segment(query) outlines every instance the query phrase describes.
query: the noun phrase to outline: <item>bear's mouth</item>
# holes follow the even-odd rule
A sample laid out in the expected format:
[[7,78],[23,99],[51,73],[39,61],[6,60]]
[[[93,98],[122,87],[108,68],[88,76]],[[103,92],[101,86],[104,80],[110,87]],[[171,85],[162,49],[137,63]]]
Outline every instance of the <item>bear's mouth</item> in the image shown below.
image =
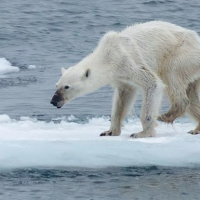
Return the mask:
[[60,108],[64,105],[64,101],[59,101],[61,102],[58,102],[56,107],[59,109]]
[[57,102],[52,100],[50,103],[54,106],[58,108],[61,108],[65,103],[65,101],[61,101]]

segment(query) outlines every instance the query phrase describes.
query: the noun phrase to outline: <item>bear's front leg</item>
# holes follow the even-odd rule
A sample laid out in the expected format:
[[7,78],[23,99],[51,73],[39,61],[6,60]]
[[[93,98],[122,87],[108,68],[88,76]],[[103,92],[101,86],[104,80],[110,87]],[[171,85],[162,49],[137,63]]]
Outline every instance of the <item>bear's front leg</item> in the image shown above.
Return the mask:
[[139,77],[141,78],[138,81],[141,86],[142,86],[144,94],[143,97],[143,103],[141,116],[141,120],[143,128],[143,131],[140,132],[136,134],[132,134],[131,137],[135,138],[154,137],[155,135],[156,117],[158,113],[162,97],[162,93],[163,91],[164,85],[158,77],[154,74],[147,70],[143,70]]
[[141,120],[143,127],[143,131],[139,132],[140,133],[135,133],[131,134],[131,136],[129,137],[135,138],[139,138],[154,137],[156,135],[155,128],[156,124],[156,120],[155,117],[151,116],[150,118],[150,114],[148,118],[147,116],[144,120],[141,116]]
[[136,88],[135,88],[132,86],[125,84],[120,84],[120,87],[116,88],[115,91],[114,95],[112,112],[111,119],[111,126],[109,130],[104,132],[99,135],[102,136],[116,136],[120,135],[121,131],[122,122],[124,118],[129,111],[134,99],[136,92]]

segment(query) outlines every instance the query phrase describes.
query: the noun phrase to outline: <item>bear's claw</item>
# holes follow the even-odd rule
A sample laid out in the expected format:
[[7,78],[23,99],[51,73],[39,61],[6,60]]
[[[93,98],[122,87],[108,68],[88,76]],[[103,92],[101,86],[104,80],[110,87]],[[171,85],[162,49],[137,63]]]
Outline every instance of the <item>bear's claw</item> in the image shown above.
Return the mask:
[[192,130],[187,133],[194,135],[200,134],[200,131],[196,130]]
[[130,137],[132,138],[136,138],[136,135],[138,134],[133,133],[135,134],[131,134]]
[[107,131],[105,132],[100,134],[100,136],[112,136],[112,131]]
[[129,136],[132,138],[140,138],[153,137],[155,136],[155,132],[154,131],[146,132],[145,132],[141,131],[143,132],[135,133],[134,133]]

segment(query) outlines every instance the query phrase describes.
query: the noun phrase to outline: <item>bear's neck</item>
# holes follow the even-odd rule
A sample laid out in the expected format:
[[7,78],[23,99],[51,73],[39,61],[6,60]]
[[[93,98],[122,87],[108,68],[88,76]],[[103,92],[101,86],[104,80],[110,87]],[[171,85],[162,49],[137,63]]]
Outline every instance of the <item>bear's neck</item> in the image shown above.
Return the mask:
[[[108,62],[107,64],[105,59],[102,59],[102,55],[100,55],[96,52],[93,52],[93,53],[89,55],[85,58],[78,64],[80,66],[78,67],[84,68],[85,71],[89,70],[87,69],[91,70],[91,76],[93,77],[93,81],[95,81],[94,85],[99,88],[97,88],[97,89],[106,85],[112,85],[113,81],[113,71],[109,63]],[[94,80],[94,76],[95,78],[97,80]]]

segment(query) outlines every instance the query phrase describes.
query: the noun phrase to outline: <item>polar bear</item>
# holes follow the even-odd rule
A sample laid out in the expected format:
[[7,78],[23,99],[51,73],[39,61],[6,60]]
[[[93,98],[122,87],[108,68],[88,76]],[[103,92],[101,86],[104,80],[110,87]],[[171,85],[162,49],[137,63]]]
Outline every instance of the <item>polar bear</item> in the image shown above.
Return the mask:
[[[110,85],[115,88],[110,129],[99,136],[118,136],[121,132],[122,121],[128,112],[133,102],[136,95],[136,91],[139,89],[143,91],[143,104],[141,114],[141,119],[143,130],[136,134],[130,136],[136,138],[151,137],[155,136],[155,131],[156,119],[168,123],[173,123],[174,120],[187,112],[199,123],[195,130],[188,132],[195,135],[200,133],[200,104],[198,94],[200,87],[200,39],[196,32],[167,22],[157,21],[152,21],[131,26],[120,32],[109,31],[100,41],[96,49],[89,55],[76,65],[67,69],[62,68],[62,76],[56,85],[57,89],[50,103],[58,108],[62,107],[64,104],[77,97],[93,91],[105,85]],[[160,116],[158,116],[159,109],[162,97],[163,91],[167,94],[171,103],[171,107],[167,113]]]

